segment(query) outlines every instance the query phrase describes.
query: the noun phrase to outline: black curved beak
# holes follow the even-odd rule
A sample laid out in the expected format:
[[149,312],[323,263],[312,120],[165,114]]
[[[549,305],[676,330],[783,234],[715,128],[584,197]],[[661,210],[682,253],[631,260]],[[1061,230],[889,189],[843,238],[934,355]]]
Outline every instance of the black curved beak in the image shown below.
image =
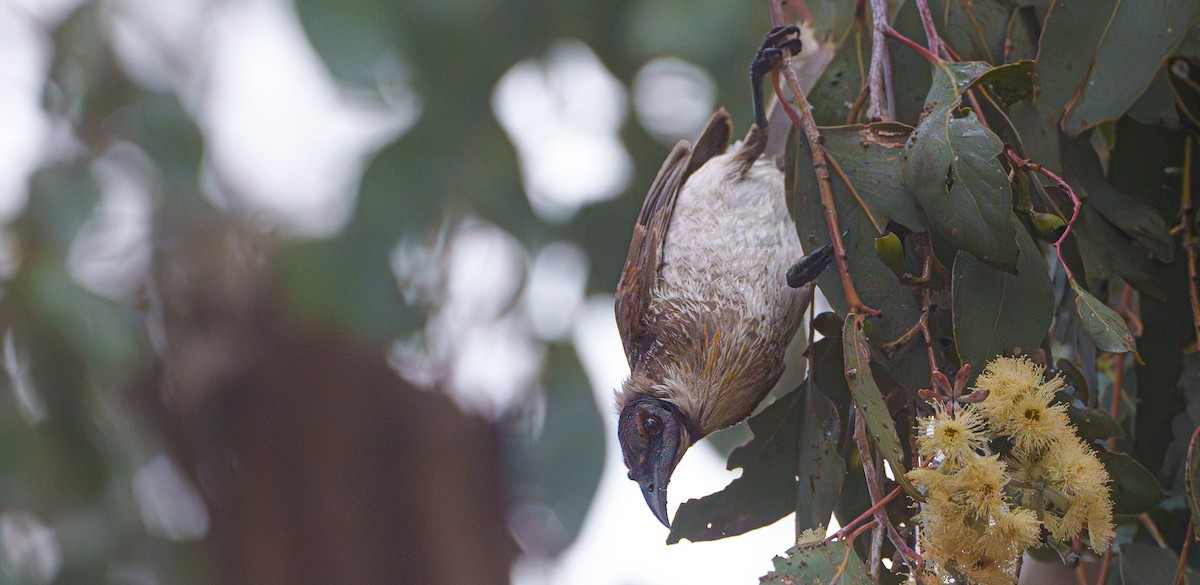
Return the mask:
[[799,288],[815,280],[829,265],[834,258],[834,253],[830,244],[825,244],[800,260],[790,267],[786,275],[788,285],[793,288]]
[[659,460],[650,473],[648,477],[640,477],[636,478],[641,488],[645,500],[655,517],[665,526],[670,529],[670,521],[667,508],[667,488],[674,465],[667,466],[671,460]]
[[650,397],[644,397],[632,401],[621,413],[618,425],[618,433],[626,465],[629,469],[628,477],[638,483],[647,504],[654,516],[669,529],[671,524],[667,509],[667,488],[674,469],[692,442],[682,416],[676,408],[662,400]]

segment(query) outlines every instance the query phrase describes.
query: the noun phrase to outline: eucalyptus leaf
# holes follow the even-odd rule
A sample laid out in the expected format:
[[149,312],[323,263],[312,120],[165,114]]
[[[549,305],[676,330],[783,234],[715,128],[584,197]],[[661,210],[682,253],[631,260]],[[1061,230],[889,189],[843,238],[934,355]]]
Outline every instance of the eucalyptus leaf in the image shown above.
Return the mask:
[[904,463],[904,453],[898,437],[895,425],[880,390],[873,377],[870,362],[870,347],[861,329],[862,316],[851,314],[847,319],[843,334],[843,349],[845,360],[845,375],[854,403],[867,426],[870,436],[893,470],[893,475],[909,495],[920,500],[924,499],[906,476],[907,467]]
[[836,410],[827,398],[809,384],[805,383],[777,400],[747,421],[755,437],[747,444],[734,450],[728,458],[728,469],[743,468],[743,473],[723,490],[705,497],[684,502],[675,515],[667,542],[673,544],[685,539],[693,542],[715,540],[740,534],[772,523],[794,511],[800,514],[796,521],[808,526],[826,522],[836,502],[845,467],[836,449],[839,426]]
[[1099,350],[1116,353],[1136,351],[1136,343],[1123,318],[1110,308],[1081,287],[1073,278],[1070,283],[1076,295],[1076,307],[1084,329],[1094,341]]
[[1166,496],[1156,478],[1140,463],[1128,455],[1121,453],[1113,453],[1098,448],[1095,453],[1106,469],[1112,481],[1110,487],[1114,514],[1138,514],[1155,508]]
[[1028,351],[1040,346],[1050,324],[1053,313],[1054,294],[1041,253],[1033,239],[1023,230],[1017,230],[1020,253],[1016,274],[1009,274],[983,264],[969,254],[960,251],[954,262],[952,285],[954,336],[960,358],[971,365],[973,372],[982,372],[984,364],[995,355],[1012,354],[1016,346]]
[[[1113,546],[1117,561],[1115,569],[1110,572],[1106,585],[1175,584],[1176,571],[1179,565],[1179,555],[1171,549],[1129,542]],[[1187,585],[1200,585],[1200,574],[1189,567],[1185,567],[1183,582]]]
[[929,112],[912,134],[906,146],[901,178],[904,186],[917,199],[929,220],[943,236],[958,248],[972,254],[982,261],[1014,273],[1018,256],[1008,174],[998,160],[1003,144],[977,117],[975,111],[958,118],[957,107],[963,91],[991,67],[974,61],[940,66],[926,101]]
[[1072,136],[1106,121],[1117,119],[1131,107],[1155,77],[1165,55],[1173,52],[1200,15],[1200,0],[1164,0],[1153,2],[1124,2],[1117,0],[1096,0],[1092,2],[1056,2],[1046,19],[1038,60],[1039,100],[1043,115],[1055,120],[1062,111],[1062,129]]
[[775,569],[760,579],[761,585],[792,585],[802,583],[837,583],[843,585],[869,585],[873,583],[867,573],[865,565],[855,552],[842,541],[825,542],[819,541],[811,543],[800,544],[788,550],[785,557],[774,557],[773,562]]

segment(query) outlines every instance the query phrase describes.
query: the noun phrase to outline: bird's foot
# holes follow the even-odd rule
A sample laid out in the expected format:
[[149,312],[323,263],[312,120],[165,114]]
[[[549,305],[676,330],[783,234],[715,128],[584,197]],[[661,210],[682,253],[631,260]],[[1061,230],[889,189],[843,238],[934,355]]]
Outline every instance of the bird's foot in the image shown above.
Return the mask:
[[766,130],[766,119],[761,87],[762,77],[771,71],[782,62],[785,48],[792,56],[798,54],[802,48],[802,42],[799,36],[800,30],[795,24],[775,28],[766,34],[762,43],[751,62],[751,76],[752,92],[755,122],[760,128]]

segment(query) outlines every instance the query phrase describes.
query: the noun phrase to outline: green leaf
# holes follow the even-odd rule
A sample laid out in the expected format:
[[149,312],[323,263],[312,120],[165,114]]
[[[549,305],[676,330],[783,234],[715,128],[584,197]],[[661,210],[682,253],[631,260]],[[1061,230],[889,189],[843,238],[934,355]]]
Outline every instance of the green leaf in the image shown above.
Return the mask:
[[1106,121],[1117,119],[1129,109],[1155,77],[1165,55],[1173,52],[1200,15],[1200,3],[1196,0],[1164,0],[1153,2],[1134,2],[1115,0],[1096,0],[1089,2],[1060,1],[1055,3],[1046,19],[1037,67],[1040,90],[1038,101],[1043,116],[1056,121],[1062,114],[1062,129],[1072,136]]
[[1125,436],[1124,429],[1107,412],[1099,408],[1080,409],[1071,407],[1067,410],[1070,421],[1077,427],[1079,436],[1087,440],[1098,440]]
[[[1109,574],[1107,585],[1173,584],[1179,563],[1179,556],[1174,550],[1128,542],[1114,546],[1118,565]],[[1184,570],[1185,582],[1189,585],[1200,584],[1200,574],[1188,567]]]
[[800,431],[795,508],[796,534],[827,525],[834,508],[839,500],[846,473],[846,464],[838,450],[841,428],[839,414],[832,401],[811,383],[807,383],[804,391],[809,422]]
[[1200,471],[1200,448],[1198,444],[1200,440],[1200,427],[1196,427],[1198,431],[1193,433],[1188,445],[1186,465],[1186,475],[1187,499],[1195,534],[1200,534],[1200,490],[1197,486],[1197,475]]
[[1031,60],[1023,60],[1018,62],[997,66],[975,80],[973,86],[986,86],[992,91],[1006,104],[1012,104],[1031,97],[1034,91],[1034,74],[1035,62]]
[[1114,514],[1138,514],[1155,508],[1166,496],[1156,478],[1140,463],[1128,455],[1120,453],[1112,453],[1102,449],[1096,449],[1095,453],[1106,469],[1112,481],[1110,487]]
[[944,32],[944,40],[966,60],[979,60],[997,63],[1003,62],[1005,41],[1010,20],[1016,6],[1011,0],[937,0],[929,3],[932,14],[942,16],[938,19],[939,29]]
[[1050,324],[1054,306],[1054,293],[1040,250],[1025,230],[1018,230],[1017,237],[1020,249],[1016,274],[1008,274],[983,264],[970,255],[960,251],[954,261],[952,287],[954,337],[960,358],[971,365],[973,372],[981,372],[986,361],[997,355],[1013,353],[1014,347],[1030,350],[1040,346]]
[[926,101],[930,112],[917,127],[907,144],[901,176],[903,184],[918,201],[932,224],[955,246],[972,254],[982,261],[1010,272],[1014,271],[1018,255],[1008,176],[998,157],[1002,150],[1002,142],[971,111],[964,117],[955,117],[961,92],[991,67],[974,61],[940,66]]
[[[921,212],[910,206],[912,199],[898,189],[893,176],[888,180],[885,164],[898,164],[898,160],[886,161],[884,146],[870,141],[863,154],[851,155],[845,148],[864,149],[858,145],[858,127],[844,127],[848,129],[830,129],[828,141],[834,144],[836,153],[846,153],[838,159],[846,163],[845,170],[866,203],[869,191],[877,186],[896,199],[868,213],[839,178],[833,177],[834,201],[839,217],[847,253],[847,266],[858,293],[865,304],[884,312],[881,317],[872,321],[872,338],[890,341],[909,329],[921,317],[919,304],[909,290],[901,285],[898,278],[875,254],[874,238],[887,223],[879,223],[891,213],[908,217],[908,221],[917,221]],[[829,242],[829,232],[821,202],[807,142],[800,139],[789,175],[794,177],[792,188],[799,235],[807,253]],[[818,285],[832,306],[843,318],[848,309],[837,269],[832,268],[823,272],[817,279]]]
[[1066,178],[1081,198],[1085,198],[1085,204],[1093,207],[1105,218],[1162,262],[1170,262],[1174,256],[1174,243],[1164,219],[1154,207],[1144,202],[1137,196],[1118,190],[1105,177],[1099,158],[1087,137],[1082,137],[1072,140],[1064,140],[1061,145],[1061,154]]
[[840,427],[836,410],[830,401],[807,382],[774,402],[747,422],[755,436],[749,443],[733,451],[728,460],[728,469],[743,468],[743,474],[723,490],[705,497],[684,502],[676,513],[667,542],[673,544],[685,538],[692,542],[714,540],[743,533],[772,523],[794,511],[799,511],[797,522],[813,526],[827,522],[837,499],[845,467],[836,447]]
[[1100,350],[1115,353],[1121,353],[1136,351],[1136,344],[1123,318],[1080,286],[1073,278],[1070,283],[1076,295],[1076,308],[1084,328]]
[[904,463],[904,453],[897,435],[895,425],[880,391],[873,377],[870,362],[870,348],[860,326],[864,316],[851,314],[847,317],[843,335],[843,349],[845,360],[845,375],[852,397],[860,415],[866,423],[870,435],[891,467],[896,479],[912,497],[919,499],[923,498],[905,475],[907,467]]
[[772,560],[776,569],[760,579],[762,585],[790,585],[802,583],[837,583],[841,585],[871,585],[872,581],[868,575],[864,564],[857,554],[842,541],[826,542],[818,542],[798,545],[789,549],[784,557],[776,557]]
[[[879,225],[885,228],[889,220],[894,220],[913,231],[923,231],[927,229],[928,222],[916,201],[895,179],[902,171],[901,159],[904,153],[904,147],[912,132],[911,127],[896,123],[874,123],[876,124],[834,127],[821,129],[825,150],[836,160]],[[835,175],[832,179],[834,183],[841,183],[841,179]]]

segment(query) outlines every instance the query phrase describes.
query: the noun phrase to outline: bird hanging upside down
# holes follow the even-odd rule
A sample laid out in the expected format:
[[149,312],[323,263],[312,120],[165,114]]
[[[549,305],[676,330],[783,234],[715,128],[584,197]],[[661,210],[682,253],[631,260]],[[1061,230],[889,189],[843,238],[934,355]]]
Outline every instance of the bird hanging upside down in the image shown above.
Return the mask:
[[683,140],[674,147],[651,186],[634,229],[631,245],[616,294],[617,321],[631,373],[617,394],[618,435],[630,479],[637,481],[653,514],[669,528],[666,491],[671,474],[689,446],[709,434],[747,418],[784,372],[784,352],[799,326],[812,295],[812,281],[833,257],[826,247],[795,263],[804,254],[787,206],[784,178],[773,157],[762,156],[768,140],[761,91],[761,78],[781,61],[784,49],[799,52],[798,30],[793,26],[772,30],[750,66],[756,120],[743,140],[727,151],[732,130],[730,115],[723,109],[714,114],[694,146]]

